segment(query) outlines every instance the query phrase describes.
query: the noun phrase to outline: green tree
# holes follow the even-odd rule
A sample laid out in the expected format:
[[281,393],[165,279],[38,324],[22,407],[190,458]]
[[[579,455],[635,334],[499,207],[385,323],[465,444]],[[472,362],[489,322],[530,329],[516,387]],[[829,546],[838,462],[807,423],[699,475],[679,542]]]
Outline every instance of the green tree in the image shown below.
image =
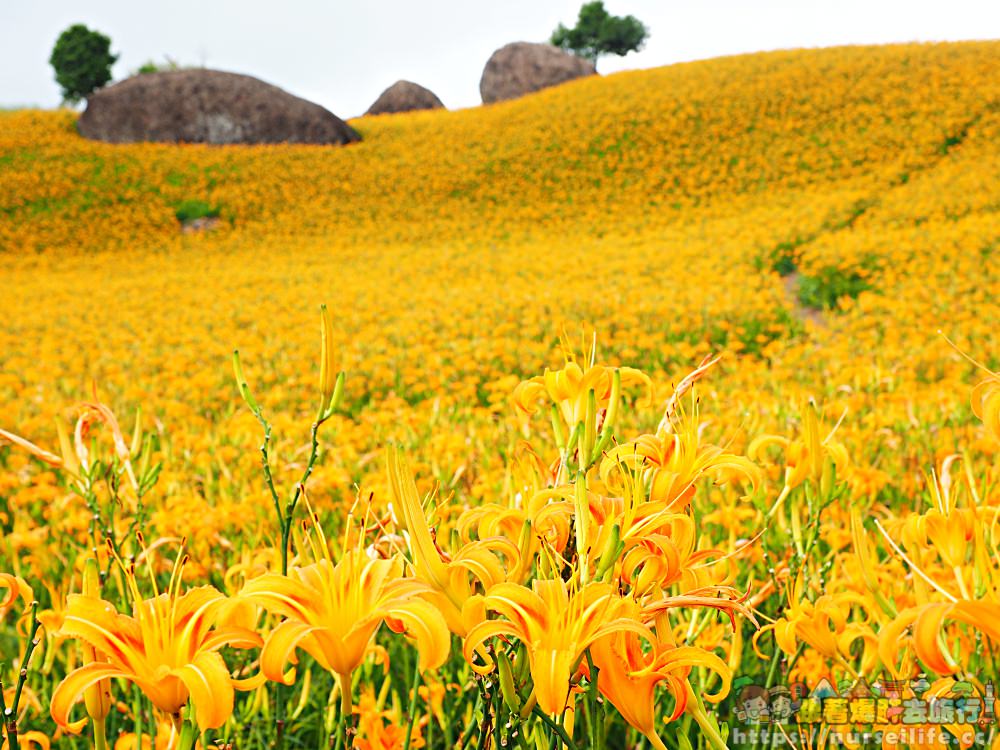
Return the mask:
[[111,67],[119,58],[110,51],[111,40],[106,35],[88,28],[82,24],[75,24],[63,31],[56,42],[49,61],[55,72],[55,80],[61,86],[64,102],[75,103],[85,98],[94,91],[111,81]]
[[633,16],[611,16],[604,7],[603,0],[594,0],[583,5],[580,10],[576,26],[570,29],[560,23],[549,40],[551,44],[574,53],[595,63],[600,55],[607,54],[623,55],[641,48],[648,35],[647,27]]

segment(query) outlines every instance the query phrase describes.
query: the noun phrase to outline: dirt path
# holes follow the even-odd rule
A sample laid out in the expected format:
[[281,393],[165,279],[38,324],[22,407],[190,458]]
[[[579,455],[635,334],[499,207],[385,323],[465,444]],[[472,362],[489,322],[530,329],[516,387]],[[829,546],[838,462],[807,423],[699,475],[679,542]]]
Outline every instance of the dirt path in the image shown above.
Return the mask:
[[821,327],[827,327],[827,322],[822,311],[802,305],[798,297],[798,292],[801,276],[796,270],[791,273],[782,277],[782,282],[785,292],[793,313],[796,317],[803,321],[808,320]]

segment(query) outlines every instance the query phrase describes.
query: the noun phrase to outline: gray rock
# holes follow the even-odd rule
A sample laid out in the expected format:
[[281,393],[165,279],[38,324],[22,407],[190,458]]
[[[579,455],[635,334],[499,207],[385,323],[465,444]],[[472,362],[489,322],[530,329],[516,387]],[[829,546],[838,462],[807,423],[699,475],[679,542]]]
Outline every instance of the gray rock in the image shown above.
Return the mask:
[[381,93],[365,114],[370,115],[384,114],[418,110],[443,108],[443,104],[433,92],[415,83],[401,79]]
[[595,66],[588,61],[548,44],[539,43],[515,42],[502,47],[493,53],[485,67],[479,84],[483,103],[491,103],[515,98],[580,77],[597,74]]
[[343,121],[322,107],[250,76],[204,69],[186,69],[137,75],[96,92],[88,98],[86,110],[78,119],[78,131],[86,138],[115,143],[150,142],[180,142],[224,144],[283,143],[343,144],[360,140],[359,134]]

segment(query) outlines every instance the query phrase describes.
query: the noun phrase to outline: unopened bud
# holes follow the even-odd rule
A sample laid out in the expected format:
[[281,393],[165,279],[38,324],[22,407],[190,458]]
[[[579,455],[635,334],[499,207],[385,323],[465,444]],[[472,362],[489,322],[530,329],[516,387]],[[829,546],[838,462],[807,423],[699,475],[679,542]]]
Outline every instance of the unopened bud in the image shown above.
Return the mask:
[[624,546],[620,539],[620,529],[619,524],[615,523],[612,527],[611,536],[608,540],[599,560],[595,574],[596,580],[601,580],[608,572],[612,570]]
[[521,707],[521,701],[517,691],[513,677],[512,667],[508,656],[505,651],[500,651],[496,659],[498,673],[502,696],[504,701],[512,713],[518,713]]
[[330,417],[337,406],[342,396],[344,379],[344,373],[336,374],[333,338],[333,329],[332,320],[326,305],[321,305],[321,346],[320,381],[320,403],[316,419],[317,423],[322,422]]
[[[112,707],[110,689],[110,679],[103,679],[85,689],[84,694],[84,702],[87,713],[96,724],[103,724]],[[100,599],[101,579],[98,561],[94,558],[88,558],[84,563],[82,595],[91,599]],[[99,659],[96,650],[89,644],[83,643],[84,664],[107,661],[103,658]]]
[[233,367],[238,389],[241,396],[250,408],[255,414],[259,414],[259,407],[251,393],[243,373],[238,350],[234,350],[233,355]]

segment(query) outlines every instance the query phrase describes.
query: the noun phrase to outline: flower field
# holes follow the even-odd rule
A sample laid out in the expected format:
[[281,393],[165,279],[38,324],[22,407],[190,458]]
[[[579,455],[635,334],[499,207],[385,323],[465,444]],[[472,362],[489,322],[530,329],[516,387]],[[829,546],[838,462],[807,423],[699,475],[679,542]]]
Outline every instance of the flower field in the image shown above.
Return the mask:
[[[767,725],[769,746],[1000,747],[992,700],[1000,666],[1000,41],[772,52],[589,78],[491,107],[354,119],[364,141],[346,147],[111,145],[81,139],[72,112],[0,111],[0,675],[5,748],[194,748],[711,748],[751,746],[746,727]],[[182,232],[177,210],[195,200],[219,212],[214,228]]]

